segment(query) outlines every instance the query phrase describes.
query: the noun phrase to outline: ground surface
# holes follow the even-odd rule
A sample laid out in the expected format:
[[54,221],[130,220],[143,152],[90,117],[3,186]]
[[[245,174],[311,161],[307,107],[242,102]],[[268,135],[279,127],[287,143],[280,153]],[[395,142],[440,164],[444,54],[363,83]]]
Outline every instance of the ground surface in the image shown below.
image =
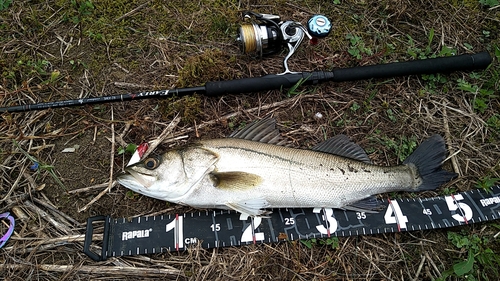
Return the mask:
[[[325,139],[340,133],[348,135],[365,149],[377,165],[396,165],[425,138],[437,132],[445,137],[451,157],[444,166],[460,175],[457,179],[435,191],[421,196],[432,196],[494,185],[500,176],[500,104],[499,100],[500,12],[497,1],[200,1],[196,2],[172,1],[6,1],[0,1],[0,106],[6,106],[179,87],[198,86],[210,81],[252,77],[281,72],[284,53],[260,60],[240,53],[234,41],[242,9],[274,14],[304,23],[315,13],[323,13],[333,21],[333,32],[314,46],[303,44],[288,64],[293,71],[321,70],[487,51],[493,56],[494,62],[487,70],[326,84],[299,88],[293,91],[275,91],[218,97],[193,96],[182,98],[147,100],[20,113],[2,113],[0,123],[0,212],[10,211],[17,218],[16,232],[0,252],[0,275],[7,280],[64,280],[161,278],[165,279],[220,280],[242,279],[249,280],[361,280],[382,279],[389,280],[434,279],[441,276],[471,280],[498,279],[500,245],[496,237],[499,226],[496,222],[436,231],[339,238],[332,246],[320,241],[307,245],[299,242],[209,250],[195,249],[181,253],[110,259],[105,262],[93,262],[81,252],[85,222],[88,217],[101,214],[119,218],[190,210],[132,193],[117,185],[95,202],[91,202],[122,170],[131,154],[119,154],[120,147],[156,139],[177,115],[182,119],[168,139],[157,148],[158,152],[202,138],[224,137],[240,125],[265,116],[275,117],[284,136],[294,147],[308,148]],[[466,260],[474,264],[467,273],[456,269]],[[29,170],[34,162],[40,163],[37,170]],[[76,153],[61,153],[76,146]]]

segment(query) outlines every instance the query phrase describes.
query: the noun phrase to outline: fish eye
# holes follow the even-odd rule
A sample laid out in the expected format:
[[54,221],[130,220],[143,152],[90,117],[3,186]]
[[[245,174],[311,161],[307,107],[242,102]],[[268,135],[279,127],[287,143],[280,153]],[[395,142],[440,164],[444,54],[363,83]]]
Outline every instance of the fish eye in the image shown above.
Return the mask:
[[149,158],[144,161],[144,165],[146,169],[152,170],[157,168],[158,167],[160,163],[159,159],[155,158],[151,157],[153,158]]

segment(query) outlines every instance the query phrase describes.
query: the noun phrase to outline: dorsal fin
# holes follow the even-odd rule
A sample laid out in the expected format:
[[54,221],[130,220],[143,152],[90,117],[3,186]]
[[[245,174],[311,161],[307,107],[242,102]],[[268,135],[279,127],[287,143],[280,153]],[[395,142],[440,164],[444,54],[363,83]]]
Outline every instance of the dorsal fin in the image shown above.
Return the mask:
[[253,122],[241,129],[232,133],[229,137],[232,138],[236,138],[254,141],[265,143],[274,144],[278,143],[281,139],[279,131],[276,127],[276,120],[273,118],[265,118]]
[[358,145],[350,140],[346,135],[341,134],[333,137],[325,141],[318,144],[311,149],[313,150],[323,152],[345,157],[356,160],[364,162],[370,164],[372,163],[370,159],[364,150]]

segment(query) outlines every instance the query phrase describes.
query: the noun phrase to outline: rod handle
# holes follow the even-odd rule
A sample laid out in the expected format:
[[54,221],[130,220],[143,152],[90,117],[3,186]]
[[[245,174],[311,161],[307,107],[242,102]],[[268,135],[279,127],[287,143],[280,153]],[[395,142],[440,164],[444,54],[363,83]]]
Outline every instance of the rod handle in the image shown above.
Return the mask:
[[332,81],[339,82],[361,80],[375,78],[388,78],[398,76],[417,75],[422,74],[443,73],[455,71],[460,71],[484,69],[492,62],[492,58],[488,52],[484,51],[476,54],[469,54],[447,57],[417,60],[404,62],[398,62],[385,64],[337,69],[333,70],[334,76]]
[[315,71],[317,72],[306,72],[282,74],[272,74],[259,77],[247,78],[225,81],[207,82],[205,85],[205,95],[210,96],[215,96],[227,94],[232,94],[247,93],[272,90],[284,88],[290,88],[303,79],[305,84],[308,85],[316,84],[322,82],[330,81],[333,77],[331,72]]

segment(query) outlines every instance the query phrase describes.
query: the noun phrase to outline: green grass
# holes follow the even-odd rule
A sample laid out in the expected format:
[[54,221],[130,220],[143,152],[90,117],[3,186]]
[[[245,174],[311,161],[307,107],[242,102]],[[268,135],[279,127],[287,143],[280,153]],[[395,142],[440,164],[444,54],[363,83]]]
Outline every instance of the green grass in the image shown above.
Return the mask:
[[457,249],[461,250],[461,254],[462,258],[456,259],[452,267],[443,272],[442,276],[437,280],[445,280],[452,276],[458,277],[464,280],[490,280],[491,277],[500,277],[499,271],[500,261],[500,255],[496,254],[490,247],[495,243],[489,237],[462,231],[458,233],[449,231],[448,234],[448,239]]
[[418,145],[417,140],[415,136],[400,136],[396,139],[390,138],[383,135],[376,136],[370,137],[370,139],[381,144],[386,148],[385,151],[391,151],[396,154],[400,162],[402,162],[416,149]]
[[373,55],[373,53],[372,49],[365,44],[362,37],[355,35],[351,34],[347,34],[345,39],[348,39],[350,43],[350,46],[348,50],[348,53],[358,60],[362,59],[363,55],[367,55],[369,56]]
[[0,0],[0,11],[6,10],[12,3],[12,0]]
[[488,175],[479,179],[476,185],[477,188],[483,189],[489,191],[491,187],[495,186],[496,183],[500,181],[500,178],[493,177],[489,175]]
[[124,147],[120,146],[117,150],[117,154],[120,155],[127,153],[129,154],[133,154],[136,150],[138,145],[131,143]]
[[338,237],[329,237],[331,238],[319,239],[314,238],[310,239],[300,240],[301,243],[309,249],[313,249],[314,247],[321,246],[326,246],[330,247],[335,250],[339,248],[339,241]]
[[[468,82],[463,79],[458,79],[457,82],[458,89],[467,92],[474,94],[474,98],[473,102],[474,106],[474,109],[480,113],[484,113],[488,108],[491,100],[498,97],[493,89],[480,87],[480,86],[472,84]],[[480,78],[480,74],[475,73],[468,74],[471,78],[478,79]]]
[[40,170],[43,170],[49,173],[49,174],[53,179],[64,191],[68,190],[56,174],[55,171],[54,166],[46,164],[46,163],[40,161],[23,149],[22,149],[17,141],[13,140],[13,144],[17,147],[24,156],[30,160],[33,164],[32,166],[36,174],[40,174]]

